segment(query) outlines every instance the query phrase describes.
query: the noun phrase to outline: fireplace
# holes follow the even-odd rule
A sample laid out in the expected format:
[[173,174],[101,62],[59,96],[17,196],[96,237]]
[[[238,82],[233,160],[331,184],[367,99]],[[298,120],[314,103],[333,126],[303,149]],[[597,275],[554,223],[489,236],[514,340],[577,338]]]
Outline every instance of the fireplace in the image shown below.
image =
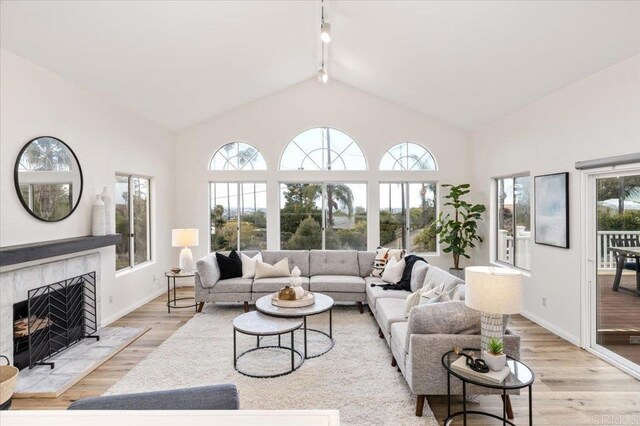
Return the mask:
[[96,295],[96,271],[32,289],[27,292],[27,299],[13,304],[13,327],[14,364],[18,369],[32,368],[38,365],[47,365],[54,369],[55,363],[48,360],[53,356],[85,338],[100,338],[94,335],[97,330]]

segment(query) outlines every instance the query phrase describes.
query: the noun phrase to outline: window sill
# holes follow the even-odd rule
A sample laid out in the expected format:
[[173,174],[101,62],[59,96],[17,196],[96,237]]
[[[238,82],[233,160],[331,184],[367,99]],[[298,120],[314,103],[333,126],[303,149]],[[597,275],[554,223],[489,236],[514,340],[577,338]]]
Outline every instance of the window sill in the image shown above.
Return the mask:
[[515,271],[520,272],[527,278],[531,278],[531,271],[530,271],[510,265],[493,260],[495,261],[490,261],[491,265],[498,267]]
[[126,268],[116,271],[115,275],[116,279],[130,274],[146,268],[154,265],[157,263],[153,260],[149,260],[131,267]]

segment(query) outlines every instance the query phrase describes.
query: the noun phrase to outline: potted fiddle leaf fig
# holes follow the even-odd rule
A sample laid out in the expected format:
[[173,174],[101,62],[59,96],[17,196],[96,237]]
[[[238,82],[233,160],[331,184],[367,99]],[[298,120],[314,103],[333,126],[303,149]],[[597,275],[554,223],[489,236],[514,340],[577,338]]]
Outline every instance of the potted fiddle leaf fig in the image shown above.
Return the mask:
[[504,344],[502,340],[495,338],[491,338],[488,343],[483,358],[490,370],[495,371],[499,371],[503,369],[506,364],[506,356],[503,351],[504,349]]
[[462,197],[470,192],[470,184],[463,184],[455,186],[450,184],[443,184],[442,187],[449,189],[449,193],[443,197],[446,201],[443,205],[452,207],[454,211],[452,214],[441,211],[433,226],[443,245],[443,252],[452,254],[453,258],[453,268],[450,268],[450,273],[464,279],[464,271],[460,266],[460,257],[470,258],[466,250],[475,247],[475,241],[482,242],[482,238],[477,233],[478,221],[482,220],[482,214],[486,210],[484,205],[480,204],[472,204],[464,200]]

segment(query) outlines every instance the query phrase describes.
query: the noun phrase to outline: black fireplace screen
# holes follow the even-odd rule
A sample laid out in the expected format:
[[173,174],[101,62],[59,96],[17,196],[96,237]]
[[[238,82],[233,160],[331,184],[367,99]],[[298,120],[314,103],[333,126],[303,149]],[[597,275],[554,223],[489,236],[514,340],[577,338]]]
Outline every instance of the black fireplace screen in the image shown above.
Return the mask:
[[[95,271],[28,291],[27,310],[26,326],[25,335],[28,345],[28,362],[29,368],[39,365],[49,365],[52,369],[56,365],[48,360],[53,356],[77,342],[85,338],[94,338],[99,340],[99,336],[95,335],[97,328]],[[14,336],[18,329],[16,324],[14,328]]]

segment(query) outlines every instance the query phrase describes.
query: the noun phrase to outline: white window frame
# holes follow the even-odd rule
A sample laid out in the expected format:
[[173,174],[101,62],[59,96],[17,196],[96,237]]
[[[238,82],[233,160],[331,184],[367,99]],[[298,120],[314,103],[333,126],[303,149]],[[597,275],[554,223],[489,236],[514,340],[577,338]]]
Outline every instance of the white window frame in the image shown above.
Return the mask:
[[[533,224],[533,181],[530,172],[519,172],[521,173],[509,174],[493,177],[492,184],[491,209],[493,213],[491,216],[491,226],[493,230],[491,233],[492,238],[491,251],[491,262],[499,266],[516,269],[524,272],[528,274],[532,270],[516,265],[515,262],[517,249],[517,243],[515,225],[515,221],[513,221],[513,227],[512,231],[513,237],[513,263],[505,261],[499,259],[498,255],[499,243],[499,239],[498,235],[500,228],[498,224],[500,212],[498,207],[499,203],[499,199],[498,190],[499,186],[498,181],[504,179],[510,179],[513,181],[512,188],[512,196],[514,201],[513,208],[513,214],[515,218],[515,208],[516,204],[515,191],[515,179],[525,177],[529,178],[530,222],[529,226],[531,235],[531,240],[530,245],[533,245],[533,237],[534,233]],[[529,256],[529,265],[531,261],[531,250]]]
[[[142,175],[127,173],[116,172],[114,176],[127,178],[128,182],[129,235],[122,235],[122,238],[129,238],[129,266],[115,270],[119,274],[141,266],[153,261],[152,240],[153,230],[152,232],[153,222],[151,213],[153,178],[151,177]],[[133,231],[135,227],[134,207],[133,198],[133,178],[144,179],[148,180],[149,190],[146,215],[147,219],[147,259],[137,264],[135,262],[135,237]],[[114,209],[114,216],[113,220],[115,221],[115,208]],[[112,201],[115,207],[115,200]]]

